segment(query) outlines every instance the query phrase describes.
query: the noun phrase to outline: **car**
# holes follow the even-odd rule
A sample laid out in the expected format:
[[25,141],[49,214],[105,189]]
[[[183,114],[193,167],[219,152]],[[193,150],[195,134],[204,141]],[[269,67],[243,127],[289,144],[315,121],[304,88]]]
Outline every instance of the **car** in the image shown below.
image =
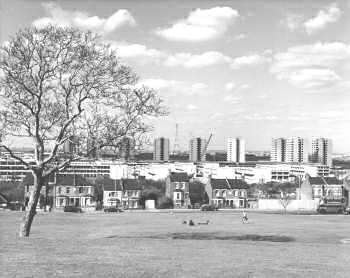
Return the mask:
[[335,213],[339,214],[344,213],[345,208],[343,204],[341,203],[329,203],[325,204],[320,204],[317,210],[318,213],[322,214],[331,213]]
[[203,211],[217,211],[218,209],[216,206],[207,204],[205,204],[201,206],[200,210]]
[[112,213],[115,212],[123,212],[123,210],[117,207],[106,207],[105,209],[104,207],[104,212]]
[[71,206],[65,206],[64,208],[64,212],[69,212],[78,213],[82,213],[82,211],[81,207]]
[[349,206],[344,209],[344,214],[349,215],[350,213],[350,207]]

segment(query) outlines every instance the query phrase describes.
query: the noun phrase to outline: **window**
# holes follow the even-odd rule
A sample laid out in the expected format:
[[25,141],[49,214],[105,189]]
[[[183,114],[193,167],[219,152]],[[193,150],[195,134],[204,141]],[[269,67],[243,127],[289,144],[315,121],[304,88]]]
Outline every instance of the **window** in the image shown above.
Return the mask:
[[79,187],[79,193],[83,193],[83,187]]
[[223,190],[222,192],[222,196],[225,197],[226,197],[226,190]]
[[62,192],[62,188],[60,187],[58,187],[58,194],[61,194]]
[[245,195],[245,193],[243,189],[240,193],[241,193],[241,197],[244,197]]
[[66,193],[69,194],[70,192],[70,187],[66,187]]
[[220,194],[219,190],[215,190],[215,196],[218,197],[220,196]]
[[239,196],[239,191],[237,190],[234,191],[234,196],[237,197]]
[[179,201],[180,197],[180,193],[177,193],[177,198]]

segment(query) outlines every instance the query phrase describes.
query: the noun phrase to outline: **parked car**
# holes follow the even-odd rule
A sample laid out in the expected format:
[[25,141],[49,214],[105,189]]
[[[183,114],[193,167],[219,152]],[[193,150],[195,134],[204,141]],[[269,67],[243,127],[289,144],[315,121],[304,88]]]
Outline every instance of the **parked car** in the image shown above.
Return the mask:
[[65,206],[64,208],[64,212],[69,212],[78,213],[82,213],[82,211],[81,207],[71,206]]
[[336,213],[341,214],[339,213],[344,213],[345,208],[343,204],[341,203],[328,203],[326,204],[322,204],[318,206],[317,212],[322,214],[331,213]]
[[217,211],[218,209],[216,206],[207,204],[205,204],[201,206],[200,210],[203,211]]
[[104,212],[112,213],[115,212],[123,212],[123,210],[117,207],[107,207],[109,208],[104,208]]

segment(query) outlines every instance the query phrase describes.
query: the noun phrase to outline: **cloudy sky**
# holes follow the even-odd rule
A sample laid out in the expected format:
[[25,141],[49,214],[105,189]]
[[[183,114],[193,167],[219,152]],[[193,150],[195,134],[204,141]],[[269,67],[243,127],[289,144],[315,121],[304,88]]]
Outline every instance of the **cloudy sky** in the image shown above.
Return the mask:
[[140,77],[140,82],[156,89],[169,107],[170,115],[155,122],[154,136],[166,136],[173,141],[175,134],[175,124],[179,123],[179,137],[182,148],[187,148],[189,138],[196,136],[208,137],[210,133],[214,133],[210,149],[224,149],[228,137],[241,136],[245,138],[248,150],[269,150],[272,136],[302,136],[310,139],[314,136],[331,137],[334,141],[335,152],[350,152],[350,1],[279,1],[275,0],[235,1],[111,1],[88,1],[78,0],[49,2],[22,0],[0,0],[0,42],[4,42],[20,28],[31,25],[42,26],[53,24],[90,29],[101,34],[104,40],[116,47],[122,60],[133,67]]

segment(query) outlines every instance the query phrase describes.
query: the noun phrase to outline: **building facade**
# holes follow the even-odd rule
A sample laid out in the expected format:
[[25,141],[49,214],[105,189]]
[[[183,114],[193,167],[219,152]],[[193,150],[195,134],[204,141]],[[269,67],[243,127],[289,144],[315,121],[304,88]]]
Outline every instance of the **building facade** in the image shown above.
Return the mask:
[[270,160],[274,162],[285,162],[286,160],[286,139],[284,138],[273,138],[272,141],[270,157]]
[[167,178],[166,181],[166,193],[165,191],[166,197],[167,197],[173,200],[174,208],[186,208],[190,206],[191,204],[190,196],[189,183],[189,177],[187,173],[181,172],[171,172]]
[[239,138],[229,138],[227,144],[227,161],[229,162],[244,163],[245,161],[245,141],[241,138],[237,137]]
[[206,143],[206,139],[201,138],[197,137],[190,140],[190,141],[189,160],[192,161],[205,161],[206,159],[205,155],[206,149],[205,151]]
[[170,142],[169,144],[169,139],[162,137],[154,139],[154,143],[153,160],[158,161],[168,161],[169,159],[169,148]]
[[286,139],[286,161],[284,162],[291,163],[295,162],[298,163],[303,163],[308,162],[308,155],[307,150],[306,141],[304,138],[298,137],[291,137]]
[[210,203],[220,208],[245,208],[247,205],[247,192],[248,186],[243,180],[239,179],[216,179],[210,178],[206,186],[206,190]]
[[311,161],[315,163],[319,163],[325,165],[332,166],[332,140],[327,138],[313,138],[312,140]]
[[142,208],[140,201],[142,196],[143,184],[142,180],[138,179],[123,179],[115,180],[107,177],[101,178],[103,179],[98,179],[96,183],[103,188],[103,207],[122,207],[125,209],[137,209]]

